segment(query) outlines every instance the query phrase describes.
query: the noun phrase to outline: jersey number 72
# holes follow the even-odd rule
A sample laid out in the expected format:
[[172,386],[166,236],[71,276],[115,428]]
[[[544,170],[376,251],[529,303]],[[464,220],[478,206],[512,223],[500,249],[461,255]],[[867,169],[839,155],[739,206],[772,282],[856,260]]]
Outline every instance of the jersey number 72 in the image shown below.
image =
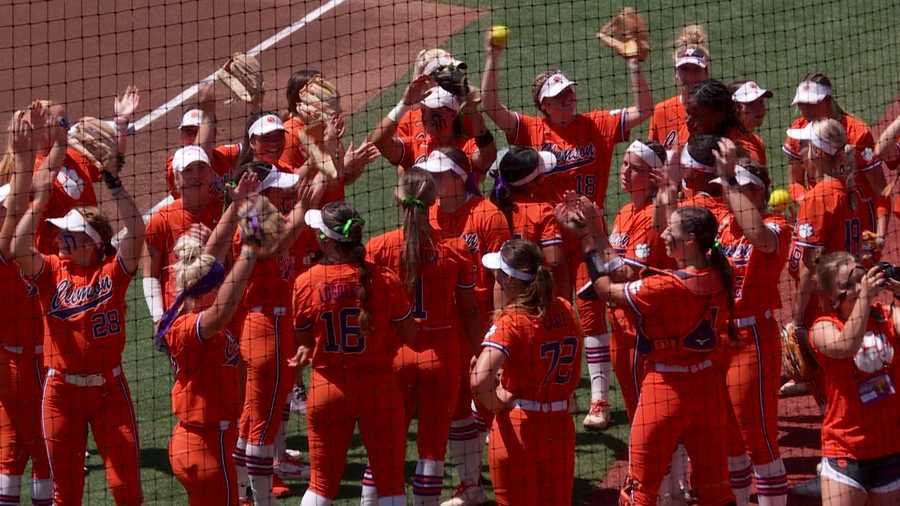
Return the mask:
[[552,341],[546,342],[541,345],[540,351],[542,359],[549,359],[550,363],[542,383],[546,384],[552,381],[557,384],[564,384],[568,383],[571,377],[571,365],[574,363],[578,349],[578,341],[576,337],[570,336],[564,338],[560,341]]

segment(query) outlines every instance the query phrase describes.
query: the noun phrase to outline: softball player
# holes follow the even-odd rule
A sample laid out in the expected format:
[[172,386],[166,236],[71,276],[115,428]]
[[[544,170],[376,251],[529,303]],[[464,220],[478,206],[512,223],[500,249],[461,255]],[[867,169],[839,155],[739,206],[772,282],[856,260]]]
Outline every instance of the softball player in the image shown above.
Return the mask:
[[866,271],[848,252],[835,252],[822,257],[816,267],[820,293],[830,304],[831,309],[814,321],[809,334],[809,342],[817,362],[821,365],[823,388],[828,403],[821,429],[822,448],[821,481],[823,505],[828,506],[896,505],[900,499],[900,445],[894,431],[885,429],[900,425],[900,399],[895,390],[900,377],[900,363],[894,352],[900,342],[900,315],[895,307],[873,302],[879,293],[890,290],[895,299],[900,291],[900,286],[884,265],[878,265]]
[[[56,176],[50,169],[42,169],[32,205],[19,224],[13,242],[14,257],[24,275],[37,289],[44,316],[45,336],[44,365],[48,368],[42,407],[43,432],[54,482],[54,505],[81,504],[84,481],[83,464],[88,425],[107,467],[107,480],[116,503],[122,505],[141,504],[142,498],[139,465],[138,435],[130,393],[121,367],[121,357],[125,342],[126,291],[142,253],[144,226],[140,213],[118,177],[121,168],[115,156],[102,175],[119,218],[128,228],[115,249],[111,245],[112,230],[107,218],[94,208],[74,208],[63,217],[47,220],[58,229],[58,254],[42,255],[34,245],[34,233],[48,203],[51,183]],[[60,118],[52,117],[50,132],[58,148],[67,144],[66,131],[58,125]]]
[[[732,276],[728,261],[716,245],[717,225],[714,215],[705,208],[682,207],[672,213],[662,237],[668,254],[678,264],[679,270],[647,270],[638,281],[615,283],[609,279],[610,266],[598,252],[609,248],[598,209],[586,199],[581,199],[568,221],[573,228],[582,229],[587,265],[595,292],[600,298],[628,308],[638,334],[637,351],[644,354],[646,372],[642,383],[630,439],[629,474],[621,499],[624,504],[654,505],[672,453],[679,439],[684,442],[694,470],[692,484],[701,505],[726,505],[734,500],[729,487],[727,461],[727,393],[723,379],[725,340],[734,338],[729,319],[733,313]],[[704,396],[693,395],[702,389]]]
[[[892,171],[896,171],[900,164],[900,117],[896,118],[883,130],[876,143],[875,150],[875,156],[879,159],[883,160],[887,168]],[[900,216],[900,197],[893,196],[892,211],[895,216]]]
[[[41,310],[34,290],[23,282],[13,261],[11,246],[17,223],[27,207],[34,163],[34,152],[38,139],[33,133],[30,118],[31,112],[16,111],[11,119],[8,142],[13,164],[10,168],[10,182],[0,188],[0,258],[0,286],[8,298],[3,308],[6,323],[0,331],[0,505],[19,505],[22,475],[30,458],[32,465],[31,494],[33,505],[48,506],[52,503],[52,486],[49,466],[41,432],[40,400],[44,373],[42,347],[43,332]],[[51,166],[60,164],[66,147],[54,144],[47,161]]]
[[[428,209],[436,203],[435,185],[428,171],[429,164],[440,164],[439,160],[434,159],[403,171],[394,194],[403,214],[403,227],[372,239],[367,246],[370,262],[384,266],[401,275],[413,306],[413,317],[419,325],[419,331],[414,340],[403,345],[394,361],[394,370],[399,379],[404,396],[407,421],[416,416],[418,421],[416,440],[419,458],[413,480],[414,504],[437,506],[441,492],[444,463],[450,425],[457,401],[463,359],[476,351],[482,332],[478,305],[473,292],[476,272],[469,252],[460,238],[439,241],[428,220]],[[375,487],[365,486],[363,492],[374,493]]]
[[[258,246],[249,244],[243,247],[226,277],[223,264],[237,221],[237,203],[232,203],[205,246],[199,237],[188,235],[180,237],[175,245],[174,283],[177,287],[178,297],[166,313],[156,332],[155,341],[156,347],[168,355],[173,368],[174,382],[171,393],[173,415],[178,419],[169,444],[169,459],[174,473],[186,491],[190,505],[211,504],[238,505],[238,492],[235,465],[230,453],[237,440],[237,423],[241,408],[241,378],[239,346],[236,338],[228,328],[258,257]],[[245,177],[241,186],[245,194],[257,184],[255,177]],[[239,196],[240,190],[231,195]]]
[[403,283],[389,270],[365,260],[366,251],[361,242],[364,222],[353,208],[343,202],[332,202],[320,209],[307,212],[306,223],[316,230],[324,257],[319,263],[297,277],[293,294],[294,325],[300,347],[290,363],[294,366],[312,365],[307,406],[308,435],[312,473],[309,486],[301,502],[302,506],[329,506],[337,495],[344,470],[347,450],[354,428],[358,424],[373,472],[378,478],[378,505],[405,505],[404,487],[405,415],[402,392],[392,368],[392,363],[401,343],[415,343],[416,327]]
[[740,80],[731,83],[728,87],[732,94],[732,98],[743,135],[736,141],[747,153],[752,160],[763,167],[767,166],[767,159],[764,140],[755,132],[761,127],[767,111],[767,100],[773,96],[772,92],[761,87],[753,80]]
[[575,430],[568,405],[579,380],[582,334],[570,304],[562,297],[554,297],[552,276],[536,244],[514,238],[505,243],[499,251],[483,256],[483,266],[495,271],[497,287],[501,293],[502,305],[482,344],[483,348],[471,374],[472,390],[477,399],[495,414],[491,429],[489,455],[490,472],[498,505],[523,505],[570,504],[574,478]]
[[[748,505],[752,476],[755,472],[760,505],[766,506],[786,504],[787,476],[778,445],[778,384],[781,372],[781,352],[780,329],[773,312],[781,308],[781,297],[778,288],[780,275],[787,261],[791,231],[783,214],[766,212],[769,189],[769,177],[767,171],[748,158],[739,159],[736,145],[723,138],[716,153],[717,182],[723,186],[724,198],[738,227],[730,228],[720,237],[724,254],[731,260],[735,281],[734,291],[735,311],[733,322],[738,334],[738,344],[729,348],[726,381],[738,431],[730,430],[729,466],[732,488],[739,505]],[[731,234],[740,231],[738,237]]]

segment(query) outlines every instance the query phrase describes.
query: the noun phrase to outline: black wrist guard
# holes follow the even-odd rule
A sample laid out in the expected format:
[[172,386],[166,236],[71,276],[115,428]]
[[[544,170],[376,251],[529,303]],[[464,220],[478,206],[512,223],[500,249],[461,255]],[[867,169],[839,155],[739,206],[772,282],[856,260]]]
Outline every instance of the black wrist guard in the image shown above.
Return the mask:
[[485,147],[493,143],[494,143],[494,138],[490,130],[486,130],[483,134],[476,136],[475,139],[476,146],[480,148]]
[[116,190],[122,187],[122,184],[120,178],[105,170],[101,171],[101,175],[107,187],[111,190]]

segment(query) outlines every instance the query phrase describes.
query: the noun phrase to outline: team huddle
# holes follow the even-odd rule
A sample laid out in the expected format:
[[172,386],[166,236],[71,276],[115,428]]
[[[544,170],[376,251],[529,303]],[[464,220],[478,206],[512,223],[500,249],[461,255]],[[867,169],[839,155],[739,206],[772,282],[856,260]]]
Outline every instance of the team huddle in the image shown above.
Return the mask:
[[[126,291],[138,269],[154,328],[151,346],[170,360],[172,370],[170,464],[192,505],[273,504],[286,490],[283,479],[310,479],[301,506],[330,505],[338,495],[353,434],[357,429],[367,454],[360,504],[406,505],[409,481],[414,505],[480,505],[487,501],[481,467],[486,452],[492,490],[499,505],[571,505],[575,465],[574,394],[586,359],[592,400],[583,427],[601,431],[611,424],[609,390],[614,372],[631,426],[627,475],[618,504],[748,505],[754,484],[758,505],[786,505],[788,481],[778,442],[778,391],[810,392],[822,408],[821,498],[828,506],[900,503],[900,401],[895,391],[900,369],[893,350],[900,342],[900,271],[882,260],[893,191],[884,174],[900,165],[900,117],[875,140],[866,124],[840,107],[830,78],[816,71],[801,78],[791,104],[799,110],[782,145],[789,165],[788,198],[774,200],[765,143],[758,134],[773,94],[751,79],[725,83],[711,77],[711,58],[702,26],[689,25],[675,39],[673,59],[677,95],[655,104],[639,62],[646,54],[625,55],[633,104],[620,109],[577,112],[577,85],[556,68],[534,77],[532,115],[508,109],[499,95],[504,44],[488,35],[479,89],[469,84],[466,65],[442,49],[422,50],[402,98],[357,146],[347,142],[339,91],[315,69],[294,72],[286,85],[287,112],[263,111],[258,63],[241,54],[231,58],[220,81],[255,109],[238,143],[217,139],[216,82],[201,82],[196,107],[185,112],[179,127],[182,146],[167,159],[165,177],[170,197],[146,222],[125,185],[129,128],[141,97],[133,86],[115,100],[114,121],[86,117],[70,124],[64,105],[40,99],[13,113],[0,170],[0,283],[8,304],[0,334],[0,506],[19,504],[24,470],[30,461],[32,504],[82,504],[88,428],[95,440],[116,505],[142,505],[139,438],[132,397],[121,363],[126,339]],[[364,241],[367,219],[345,199],[348,189],[379,156],[398,168],[392,195],[402,226]],[[627,142],[617,181],[626,200],[608,224],[604,206],[615,148]],[[290,412],[306,413],[308,465],[285,442]],[[407,432],[414,418],[417,461],[411,477],[405,467]],[[440,503],[446,461],[460,484],[452,498]],[[794,282],[785,308],[778,280],[786,267]],[[506,137],[500,150],[487,119]],[[649,120],[647,135],[634,135]]]

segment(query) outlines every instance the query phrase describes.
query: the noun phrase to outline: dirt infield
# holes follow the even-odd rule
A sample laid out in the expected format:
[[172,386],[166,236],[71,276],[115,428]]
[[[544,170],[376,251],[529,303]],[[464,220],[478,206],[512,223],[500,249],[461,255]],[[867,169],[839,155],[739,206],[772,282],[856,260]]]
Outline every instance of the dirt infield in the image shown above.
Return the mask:
[[[0,61],[9,62],[0,72],[0,109],[4,115],[36,98],[45,97],[66,104],[71,119],[86,115],[112,116],[112,98],[130,83],[142,89],[142,105],[135,120],[215,71],[233,52],[247,50],[321,5],[319,1],[268,0],[249,6],[244,0],[156,2],[145,1],[87,0],[78,2],[32,2],[24,5],[0,6]],[[284,107],[283,88],[291,72],[301,68],[315,68],[336,79],[347,111],[356,111],[407,72],[418,50],[439,45],[480,15],[478,10],[421,1],[347,0],[259,55],[268,91],[263,106],[276,110]],[[177,107],[135,136],[129,150],[134,157],[126,178],[142,208],[147,208],[165,194],[165,185],[161,174],[167,154],[178,146],[177,125],[185,108]],[[243,105],[220,106],[219,140],[229,142],[241,139],[247,110]]]

